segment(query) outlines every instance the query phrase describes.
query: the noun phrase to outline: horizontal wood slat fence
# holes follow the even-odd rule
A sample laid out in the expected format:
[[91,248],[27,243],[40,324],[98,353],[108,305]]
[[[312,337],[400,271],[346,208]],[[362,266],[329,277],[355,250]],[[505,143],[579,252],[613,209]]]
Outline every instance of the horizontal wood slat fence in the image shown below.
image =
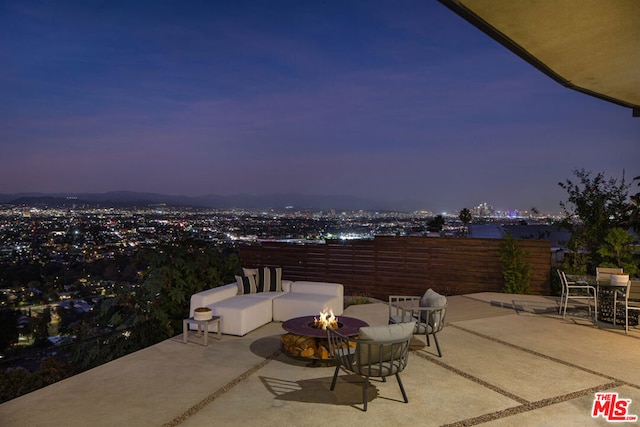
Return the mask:
[[[277,242],[266,242],[256,246],[245,246],[240,248],[239,255],[244,267],[272,266],[283,268],[283,279],[321,281],[342,283],[345,287],[345,295],[364,295],[384,300],[391,294],[422,295],[429,287],[446,295],[452,295],[482,292],[502,292],[504,281],[499,253],[502,239],[404,237],[384,237],[368,240],[327,240],[325,244],[296,244]],[[518,240],[518,246],[527,253],[525,260],[531,264],[531,292],[535,294],[550,294],[551,247],[549,240]]]

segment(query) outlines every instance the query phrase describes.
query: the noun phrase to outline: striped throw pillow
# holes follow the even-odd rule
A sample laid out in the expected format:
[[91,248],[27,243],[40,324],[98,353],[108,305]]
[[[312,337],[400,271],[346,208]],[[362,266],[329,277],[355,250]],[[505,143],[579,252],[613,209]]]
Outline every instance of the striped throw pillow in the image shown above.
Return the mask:
[[242,295],[246,294],[255,293],[257,292],[257,288],[255,278],[255,276],[235,276],[237,282],[238,288],[238,295]]
[[257,284],[258,288],[258,292],[282,292],[282,268],[263,267],[258,269],[258,279]]

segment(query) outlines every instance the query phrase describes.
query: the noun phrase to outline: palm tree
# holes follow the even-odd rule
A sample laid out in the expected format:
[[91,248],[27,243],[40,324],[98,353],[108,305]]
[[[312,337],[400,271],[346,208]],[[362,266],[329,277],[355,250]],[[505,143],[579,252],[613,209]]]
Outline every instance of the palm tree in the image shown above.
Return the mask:
[[468,225],[472,220],[472,216],[470,211],[466,208],[465,208],[460,211],[459,217],[460,221],[464,224],[465,230],[465,235],[468,235]]

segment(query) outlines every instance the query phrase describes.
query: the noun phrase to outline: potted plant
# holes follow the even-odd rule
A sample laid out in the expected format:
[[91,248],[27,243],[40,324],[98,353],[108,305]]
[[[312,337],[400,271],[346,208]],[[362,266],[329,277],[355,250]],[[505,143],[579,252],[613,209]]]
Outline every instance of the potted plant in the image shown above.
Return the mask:
[[629,281],[629,274],[625,273],[612,273],[610,277],[610,281],[611,285],[618,286],[626,286]]

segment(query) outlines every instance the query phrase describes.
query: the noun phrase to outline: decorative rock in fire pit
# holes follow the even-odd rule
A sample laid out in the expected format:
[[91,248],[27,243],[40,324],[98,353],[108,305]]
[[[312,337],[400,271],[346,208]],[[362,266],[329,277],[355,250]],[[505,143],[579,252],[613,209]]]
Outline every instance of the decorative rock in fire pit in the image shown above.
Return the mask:
[[212,312],[210,308],[204,307],[199,307],[194,310],[194,320],[198,320],[203,321],[212,319]]

